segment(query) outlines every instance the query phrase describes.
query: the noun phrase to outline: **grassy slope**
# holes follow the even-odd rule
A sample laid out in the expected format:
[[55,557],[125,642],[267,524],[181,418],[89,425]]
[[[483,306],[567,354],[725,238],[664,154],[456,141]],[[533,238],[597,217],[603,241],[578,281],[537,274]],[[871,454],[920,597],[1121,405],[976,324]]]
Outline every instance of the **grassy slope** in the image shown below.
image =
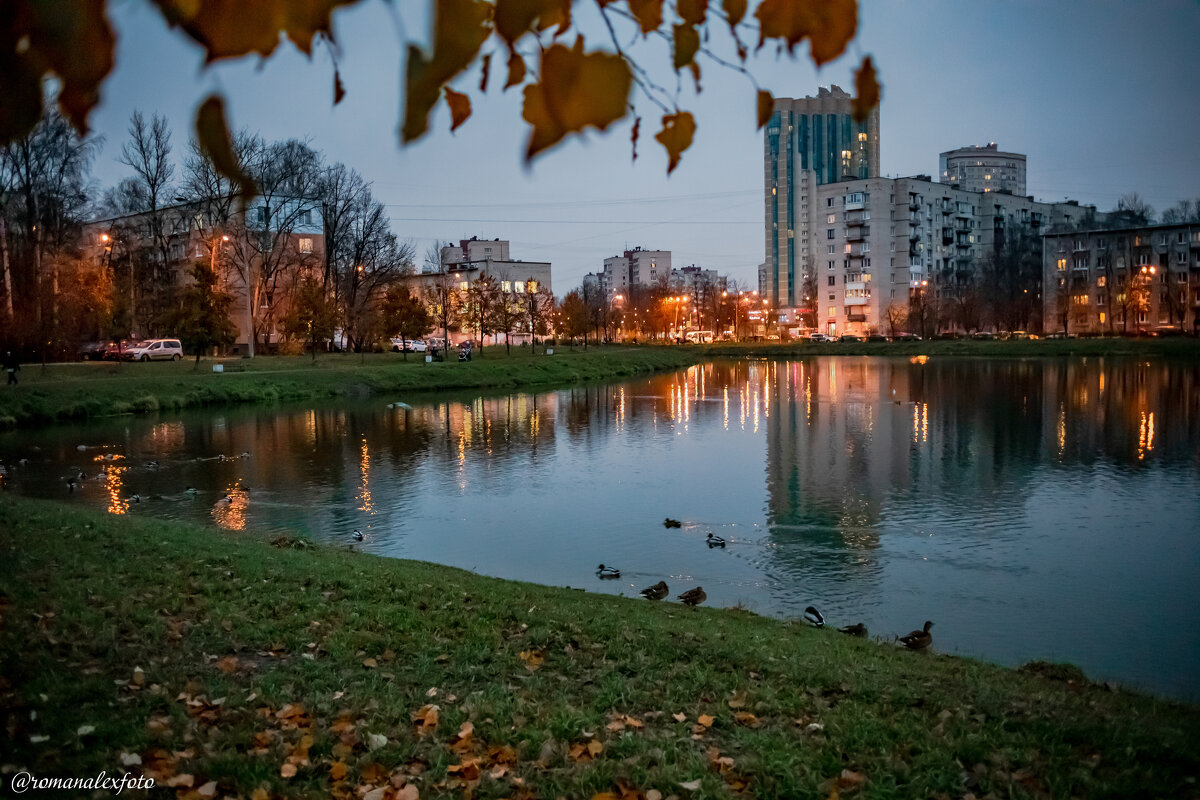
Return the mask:
[[[162,778],[176,772],[243,798],[347,796],[367,784],[410,782],[422,796],[585,797],[621,789],[691,797],[827,797],[840,775],[842,796],[882,797],[1196,797],[1200,710],[1136,694],[1008,670],[966,659],[918,653],[730,610],[693,609],[485,578],[445,567],[325,549],[280,549],[253,537],[158,521],[114,517],[4,496],[0,501],[1,693],[9,736],[3,761],[45,776],[120,771],[120,753],[136,754]],[[437,728],[421,736],[411,714],[433,702],[441,707]],[[457,743],[454,736],[468,720],[474,732]],[[290,756],[298,774],[281,777]],[[387,740],[372,752],[371,734]]]
[[21,371],[21,386],[0,392],[0,427],[237,403],[314,400],[345,395],[476,389],[516,389],[528,386],[564,385],[584,380],[610,380],[685,366],[713,357],[797,357],[813,355],[860,355],[986,357],[1125,356],[1200,358],[1200,340],[1183,338],[1158,340],[1100,339],[1020,341],[982,341],[960,340],[907,343],[836,343],[815,345],[805,341],[788,344],[735,343],[679,347],[658,346],[557,349],[555,356],[533,355],[517,351],[508,357],[501,347],[488,348],[484,356],[467,363],[448,362],[427,365],[418,353],[405,360],[398,354],[321,356],[314,364],[308,357],[263,357],[237,363],[247,366],[246,372],[213,374],[208,360],[195,369],[192,362],[139,364],[54,364],[43,370],[34,364]]
[[359,394],[472,389],[513,389],[527,386],[567,384],[584,380],[613,379],[694,364],[700,354],[685,348],[659,348],[557,349],[554,356],[517,354],[506,356],[500,346],[467,363],[449,362],[427,364],[417,353],[404,360],[398,353],[322,356],[314,363],[307,357],[265,357],[237,362],[247,367],[245,372],[215,374],[206,360],[197,371],[190,359],[179,363],[119,364],[101,363],[49,365],[44,372],[38,366],[26,366],[17,389],[0,392],[0,427],[174,409],[249,402],[300,401]]

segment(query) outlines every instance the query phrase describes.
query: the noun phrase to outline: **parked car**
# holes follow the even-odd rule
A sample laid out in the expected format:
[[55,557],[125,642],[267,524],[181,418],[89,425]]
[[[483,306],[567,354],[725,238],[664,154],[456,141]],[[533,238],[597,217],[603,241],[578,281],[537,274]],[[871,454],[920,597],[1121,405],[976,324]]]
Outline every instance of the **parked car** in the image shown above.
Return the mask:
[[919,335],[909,332],[900,332],[894,337],[894,341],[921,341],[921,337]]
[[972,338],[976,340],[993,340],[996,338],[994,334],[990,332],[984,331],[979,331],[972,334]]
[[809,337],[810,342],[817,343],[833,342],[833,338],[826,334],[818,332],[814,332]]
[[867,342],[887,342],[888,338],[884,335],[875,333],[877,334],[871,334],[867,336]]
[[139,340],[133,339],[123,339],[109,342],[102,354],[102,359],[115,361],[121,359],[124,353],[136,347],[140,344]]
[[425,342],[421,340],[407,339],[402,340],[400,337],[394,337],[390,339],[392,352],[426,352],[427,346]]
[[111,341],[86,342],[78,348],[78,356],[80,360],[89,361],[102,360],[107,349],[112,345]]
[[837,341],[842,342],[850,343],[861,342],[862,338],[856,335],[852,334],[845,334],[840,336]]
[[134,347],[124,351],[122,355],[123,360],[138,361],[165,360],[179,361],[183,356],[183,349],[179,339],[149,339]]

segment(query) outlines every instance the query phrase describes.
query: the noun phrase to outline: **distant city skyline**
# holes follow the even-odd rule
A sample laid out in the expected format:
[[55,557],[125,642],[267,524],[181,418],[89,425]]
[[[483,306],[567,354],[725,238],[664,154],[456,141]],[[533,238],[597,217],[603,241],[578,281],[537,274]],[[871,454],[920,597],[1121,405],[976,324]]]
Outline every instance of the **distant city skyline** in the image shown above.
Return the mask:
[[[452,136],[444,107],[432,115],[430,135],[403,149],[396,134],[400,107],[401,35],[425,34],[424,10],[369,2],[333,15],[342,51],[337,62],[349,95],[333,109],[331,60],[320,47],[311,64],[288,44],[260,67],[256,59],[242,59],[201,72],[203,53],[177,32],[170,32],[148,3],[112,4],[112,21],[119,37],[117,68],[104,85],[101,105],[91,117],[93,131],[106,137],[92,171],[103,188],[114,184],[129,171],[116,161],[132,110],[163,114],[170,121],[180,165],[199,97],[216,88],[226,93],[231,125],[256,131],[269,139],[300,138],[363,174],[387,208],[397,236],[414,241],[419,256],[431,244],[476,237],[509,239],[518,258],[554,263],[554,289],[562,295],[609,258],[635,246],[673,251],[676,266],[695,264],[754,287],[763,252],[762,132],[754,129],[754,89],[742,76],[706,61],[700,96],[685,81],[678,103],[698,118],[697,140],[669,179],[663,149],[653,140],[658,110],[645,106],[637,162],[630,160],[630,118],[604,133],[573,138],[524,169],[521,159],[527,128],[520,116],[520,91],[501,92],[495,75],[488,95],[478,95],[478,73],[465,75],[454,85],[471,93],[475,116]],[[1187,65],[1200,28],[1198,5],[1182,0],[1131,5],[1017,2],[929,3],[916,7],[872,1],[861,3],[859,35],[842,58],[817,71],[804,53],[793,62],[764,49],[750,66],[764,88],[781,97],[802,97],[834,83],[852,91],[854,70],[864,54],[873,55],[884,89],[881,111],[881,173],[887,176],[936,175],[940,151],[991,142],[1028,156],[1028,192],[1043,201],[1073,199],[1108,210],[1124,193],[1136,191],[1160,213],[1179,201],[1200,196],[1200,153],[1193,140],[1200,123],[1200,71]],[[643,46],[645,66],[670,84],[670,65]]]

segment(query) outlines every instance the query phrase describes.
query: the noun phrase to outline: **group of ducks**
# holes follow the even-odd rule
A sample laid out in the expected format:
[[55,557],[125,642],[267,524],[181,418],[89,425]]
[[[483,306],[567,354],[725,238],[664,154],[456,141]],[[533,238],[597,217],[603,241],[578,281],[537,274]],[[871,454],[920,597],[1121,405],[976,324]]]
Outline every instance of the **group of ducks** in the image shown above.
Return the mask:
[[[922,629],[913,631],[903,636],[899,637],[898,641],[910,650],[924,650],[932,644],[932,635],[930,631],[934,623],[926,620]],[[821,628],[825,625],[824,616],[813,606],[807,606],[804,612],[804,618],[816,627]],[[865,638],[868,634],[866,626],[862,622],[837,629],[841,632],[853,636]]]
[[[697,586],[680,594],[676,597],[686,605],[693,607],[705,601],[707,596],[702,587]],[[640,591],[640,595],[650,600],[661,600],[667,597],[669,593],[669,587],[664,580],[659,582]],[[600,564],[597,569],[597,576],[602,579],[617,579],[622,575],[619,569]]]

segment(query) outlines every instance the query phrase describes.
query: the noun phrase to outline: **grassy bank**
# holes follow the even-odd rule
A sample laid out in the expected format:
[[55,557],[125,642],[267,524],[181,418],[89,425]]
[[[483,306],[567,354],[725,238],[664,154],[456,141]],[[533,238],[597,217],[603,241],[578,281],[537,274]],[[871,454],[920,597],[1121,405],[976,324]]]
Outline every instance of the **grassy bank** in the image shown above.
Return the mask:
[[420,354],[410,354],[407,360],[394,353],[359,355],[340,354],[320,356],[315,362],[310,357],[267,357],[229,361],[245,371],[217,374],[212,371],[213,360],[204,360],[197,369],[191,360],[142,364],[90,363],[51,364],[45,368],[28,364],[20,374],[20,385],[0,392],[0,427],[172,410],[243,403],[314,400],[370,394],[405,395],[416,392],[482,389],[512,389],[627,377],[694,364],[703,354],[686,348],[655,347],[557,348],[553,356],[515,351],[508,357],[500,346],[469,362],[426,363]]
[[7,766],[47,777],[142,772],[205,796],[272,797],[730,797],[740,792],[757,797],[1196,797],[1200,762],[1200,710],[1089,684],[1067,670],[1013,671],[960,658],[923,654],[731,610],[696,609],[490,579],[444,567],[363,555],[159,521],[115,517],[5,496],[0,502],[0,658]]
[[308,357],[267,357],[228,361],[244,371],[216,374],[211,371],[214,361],[142,364],[82,363],[27,365],[20,375],[21,385],[0,391],[0,428],[120,415],[255,402],[302,401],[371,394],[395,395],[450,390],[496,390],[565,385],[586,380],[612,380],[682,367],[715,357],[762,357],[777,358],[836,355],[1027,358],[1077,356],[1200,358],[1200,339],[1091,339],[1016,341],[941,340],[903,343],[726,343],[703,346],[627,346],[556,348],[553,356],[517,350],[507,356],[502,347],[488,348],[484,356],[465,363],[451,362],[427,364],[418,353],[405,360],[398,354],[322,355],[315,362]]

